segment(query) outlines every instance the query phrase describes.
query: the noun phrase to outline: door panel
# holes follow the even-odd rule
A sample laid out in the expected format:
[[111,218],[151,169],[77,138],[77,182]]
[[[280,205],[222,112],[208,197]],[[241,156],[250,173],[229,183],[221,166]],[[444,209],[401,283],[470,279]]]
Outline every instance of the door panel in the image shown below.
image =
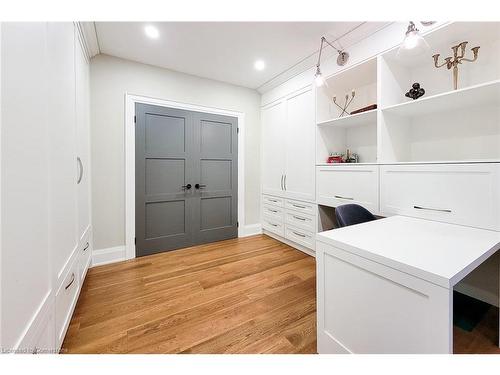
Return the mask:
[[237,237],[237,164],[238,146],[237,119],[232,117],[200,113],[194,113],[194,132],[197,146],[195,156],[196,160],[195,165],[196,175],[195,184],[200,183],[200,188],[194,191],[195,197],[193,229],[195,233],[194,239],[195,243],[204,243]]
[[283,135],[286,139],[286,161],[284,187],[286,196],[290,198],[314,201],[315,197],[315,173],[314,169],[315,159],[315,151],[314,146],[315,142],[314,103],[313,91],[310,87],[309,89],[287,99],[287,128]]
[[201,205],[200,209],[201,213],[200,217],[201,221],[201,229],[202,231],[232,226],[231,217],[232,213],[231,212],[232,207],[231,201],[231,197],[214,197],[212,198],[207,198],[201,199]]
[[286,148],[285,140],[286,126],[286,103],[283,101],[262,110],[262,192],[265,194],[284,196],[283,182]]
[[77,183],[78,179],[77,146],[77,129],[75,125],[76,113],[75,62],[75,42],[74,27],[72,23],[48,23],[47,28],[48,38],[47,45],[49,61],[49,69],[48,76],[51,84],[48,96],[48,103],[50,123],[49,130],[50,147],[49,163],[51,167],[50,172],[50,218],[51,224],[50,228],[51,248],[53,259],[53,272],[57,275],[56,285],[62,282],[61,278],[71,256],[78,246],[79,235],[78,194],[79,187]]
[[172,201],[152,202],[146,203],[146,239],[153,239],[167,236],[178,235],[182,235],[186,233],[186,224],[184,219],[186,215],[186,204],[185,200],[180,200],[178,201]]
[[136,256],[141,256],[191,245],[191,233],[189,223],[191,216],[192,203],[189,198],[193,191],[182,188],[193,180],[189,172],[194,159],[190,156],[193,125],[189,111],[179,110],[143,104],[136,104]]
[[151,195],[174,194],[182,192],[182,188],[181,188],[186,180],[186,161],[182,159],[146,159],[146,194]]
[[[202,243],[237,237],[237,136],[237,118],[187,111],[142,104],[136,104],[136,252],[138,256],[176,249]],[[192,185],[190,189],[185,188],[188,184]]]
[[176,155],[186,153],[186,117],[176,117],[173,113],[172,115],[147,113],[146,116],[146,122],[147,122],[145,130],[146,142],[146,152],[150,155],[158,155],[162,156],[167,155]]

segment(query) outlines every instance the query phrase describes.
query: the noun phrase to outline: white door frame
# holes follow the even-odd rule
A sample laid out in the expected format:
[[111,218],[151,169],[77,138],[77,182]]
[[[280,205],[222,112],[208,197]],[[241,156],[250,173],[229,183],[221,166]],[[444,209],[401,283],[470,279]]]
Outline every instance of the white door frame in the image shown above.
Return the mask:
[[125,215],[126,219],[125,234],[126,249],[125,254],[126,259],[130,259],[135,258],[135,129],[134,120],[136,103],[143,103],[172,108],[237,117],[238,121],[238,220],[239,223],[238,232],[239,237],[244,235],[245,190],[244,157],[244,138],[245,130],[244,126],[245,114],[241,112],[209,107],[198,105],[173,101],[126,93],[125,96],[125,181],[126,185],[125,200]]

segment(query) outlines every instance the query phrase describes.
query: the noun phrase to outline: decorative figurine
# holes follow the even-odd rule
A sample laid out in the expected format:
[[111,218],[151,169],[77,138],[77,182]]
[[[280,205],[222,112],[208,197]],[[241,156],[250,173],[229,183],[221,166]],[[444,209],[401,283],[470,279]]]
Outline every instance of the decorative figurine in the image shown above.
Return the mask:
[[414,100],[417,99],[425,94],[425,90],[422,88],[421,88],[419,83],[417,82],[413,84],[411,89],[405,94],[405,96]]
[[[434,64],[437,69],[445,65],[449,71],[453,67],[453,76],[454,90],[457,90],[458,86],[458,65],[464,61],[473,62],[477,60],[478,54],[479,46],[475,47],[471,49],[473,53],[473,59],[464,58],[466,46],[468,42],[464,40],[464,42],[452,47],[453,53],[453,57],[447,57],[444,62],[439,66],[438,61],[440,54],[436,54],[432,56],[434,60]],[[460,54],[458,51],[460,47]]]
[[333,101],[336,106],[340,109],[342,110],[342,111],[339,116],[339,117],[343,117],[345,115],[349,115],[349,112],[347,112],[347,109],[353,100],[355,96],[355,90],[352,90],[351,93],[351,99],[347,93],[345,96],[345,102],[343,107],[336,103],[336,96],[333,97]]

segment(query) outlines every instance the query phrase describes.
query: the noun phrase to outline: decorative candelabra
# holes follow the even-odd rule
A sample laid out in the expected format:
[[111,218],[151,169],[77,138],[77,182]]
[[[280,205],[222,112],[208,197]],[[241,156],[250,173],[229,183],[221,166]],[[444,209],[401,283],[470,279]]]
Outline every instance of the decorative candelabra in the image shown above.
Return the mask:
[[342,111],[339,116],[339,117],[343,117],[345,113],[346,114],[350,114],[347,111],[348,106],[350,105],[353,100],[355,96],[355,92],[356,91],[352,90],[351,94],[351,98],[347,93],[345,96],[345,102],[343,106],[340,106],[336,101],[336,96],[333,97],[333,101],[336,106]]
[[[473,53],[473,59],[464,58],[466,46],[468,42],[464,40],[464,42],[452,47],[453,53],[453,57],[447,57],[443,63],[439,65],[438,61],[440,54],[436,54],[432,56],[434,60],[434,64],[437,69],[445,65],[449,71],[453,67],[453,74],[454,90],[457,90],[458,86],[458,65],[462,63],[462,61],[473,62],[477,60],[478,54],[479,46],[475,47],[471,49]],[[458,52],[460,48],[460,53]]]

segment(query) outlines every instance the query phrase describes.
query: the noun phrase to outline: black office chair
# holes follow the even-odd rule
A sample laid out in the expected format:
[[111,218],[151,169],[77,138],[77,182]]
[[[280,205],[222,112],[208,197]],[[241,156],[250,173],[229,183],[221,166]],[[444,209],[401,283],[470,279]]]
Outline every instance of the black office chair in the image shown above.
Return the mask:
[[343,227],[362,223],[371,221],[376,220],[375,216],[362,206],[355,204],[345,204],[347,205],[342,205],[335,208],[335,213],[336,217],[339,227]]

